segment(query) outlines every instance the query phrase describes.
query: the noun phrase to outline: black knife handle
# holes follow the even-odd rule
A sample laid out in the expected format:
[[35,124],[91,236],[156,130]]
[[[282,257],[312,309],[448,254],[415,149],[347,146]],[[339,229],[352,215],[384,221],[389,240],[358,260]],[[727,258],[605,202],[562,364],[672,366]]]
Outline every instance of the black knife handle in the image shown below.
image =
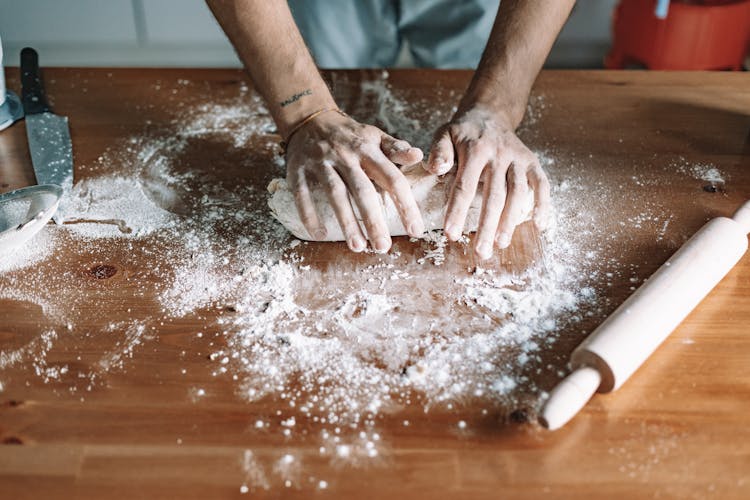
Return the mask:
[[21,50],[21,72],[22,94],[22,101],[25,114],[29,115],[42,113],[50,111],[50,109],[44,90],[41,78],[37,52],[32,48],[27,47]]

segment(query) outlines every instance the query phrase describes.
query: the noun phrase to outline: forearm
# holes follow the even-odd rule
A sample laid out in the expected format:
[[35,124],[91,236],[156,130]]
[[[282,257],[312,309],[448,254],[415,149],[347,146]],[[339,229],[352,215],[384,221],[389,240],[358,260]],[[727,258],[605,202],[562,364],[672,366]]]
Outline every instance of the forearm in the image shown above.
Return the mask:
[[237,51],[259,93],[264,97],[281,134],[284,138],[296,124],[317,110],[329,107],[335,107],[335,103],[312,58],[298,30],[285,0],[206,0],[209,6]]
[[478,104],[502,115],[514,129],[521,123],[532,85],[548,54],[554,41],[573,7],[576,0],[502,0],[498,12],[493,28],[479,66],[459,108],[466,109]]

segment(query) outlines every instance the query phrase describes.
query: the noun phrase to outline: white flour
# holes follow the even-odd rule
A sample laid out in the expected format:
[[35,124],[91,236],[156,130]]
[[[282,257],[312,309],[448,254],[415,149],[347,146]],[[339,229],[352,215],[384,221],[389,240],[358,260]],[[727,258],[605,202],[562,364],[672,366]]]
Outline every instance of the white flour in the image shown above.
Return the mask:
[[712,165],[699,163],[693,164],[688,163],[683,157],[675,164],[679,172],[684,174],[689,175],[698,180],[701,180],[713,184],[723,184],[726,182],[724,174],[716,167]]
[[[291,239],[266,210],[265,181],[257,188],[243,182],[220,183],[214,169],[226,167],[217,156],[216,164],[184,168],[192,147],[216,147],[235,158],[245,158],[249,142],[263,149],[264,166],[249,162],[243,168],[263,168],[268,179],[280,175],[272,122],[257,96],[242,92],[234,101],[183,108],[166,129],[152,129],[105,152],[94,165],[86,166],[87,178],[77,183],[64,212],[69,223],[62,227],[49,226],[29,247],[0,262],[0,300],[29,301],[43,305],[46,316],[69,329],[45,333],[18,349],[0,353],[0,369],[31,359],[40,379],[60,380],[63,368],[44,364],[54,341],[77,333],[84,318],[78,306],[87,300],[65,275],[49,280],[43,292],[34,286],[44,271],[35,268],[53,260],[56,246],[63,244],[84,261],[108,258],[103,252],[115,242],[145,266],[136,291],[148,305],[154,296],[159,315],[140,316],[133,310],[130,324],[107,324],[91,335],[112,336],[111,347],[82,378],[104,380],[108,371],[127,369],[131,359],[165,321],[189,317],[207,318],[205,330],[215,332],[215,348],[209,353],[214,375],[234,385],[241,400],[273,402],[278,409],[272,418],[247,422],[254,430],[293,439],[305,428],[320,440],[320,454],[334,464],[378,461],[388,447],[378,428],[381,421],[416,406],[420,412],[459,412],[474,406],[506,415],[517,407],[531,414],[544,392],[534,382],[539,374],[563,375],[544,353],[560,339],[558,333],[594,314],[601,315],[599,292],[587,283],[637,275],[637,269],[623,269],[602,279],[602,268],[618,269],[619,261],[597,261],[610,241],[596,232],[598,214],[606,211],[608,199],[590,199],[588,182],[573,164],[560,165],[549,152],[539,155],[551,178],[558,219],[554,234],[546,238],[543,258],[524,271],[511,275],[480,268],[454,270],[455,252],[470,253],[469,239],[450,245],[440,232],[427,234],[416,257],[398,246],[388,255],[365,255],[366,263],[353,264],[345,258],[330,270],[304,258],[313,246]],[[380,121],[391,132],[426,148],[433,133],[413,115],[422,104],[407,105],[384,77],[362,84],[363,97],[349,112],[368,121]],[[277,485],[328,487],[325,478],[308,478],[298,456],[285,452],[266,463],[250,449],[240,458],[245,475],[240,492]],[[626,214],[624,231],[649,223],[668,229],[670,214]],[[187,397],[202,405],[212,395],[196,386]],[[683,172],[715,182],[721,175],[710,170]],[[452,423],[461,432],[470,432],[472,423],[465,416]],[[405,428],[417,425],[413,417],[401,420]],[[534,108],[532,120],[539,120],[542,110]]]
[[42,230],[22,249],[11,252],[6,254],[0,255],[0,273],[22,269],[26,267],[31,266],[48,258],[50,254],[54,251],[55,244],[54,237],[49,234],[49,232]]
[[[144,192],[142,185],[131,178],[116,176],[107,176],[84,180],[75,185],[71,194],[71,198],[62,211],[68,229],[81,235],[95,238],[108,237],[124,237],[135,238],[144,236],[162,228],[175,220],[173,215],[153,204]],[[137,211],[132,209],[138,207]]]

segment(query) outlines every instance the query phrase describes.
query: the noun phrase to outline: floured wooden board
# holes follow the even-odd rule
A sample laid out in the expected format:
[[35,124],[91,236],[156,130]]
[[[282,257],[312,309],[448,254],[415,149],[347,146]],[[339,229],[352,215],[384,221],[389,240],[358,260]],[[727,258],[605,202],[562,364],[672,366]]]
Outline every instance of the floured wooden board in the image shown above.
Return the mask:
[[[469,241],[449,245],[438,231],[419,241],[398,237],[389,255],[351,254],[343,243],[307,243],[294,239],[269,214],[267,184],[284,174],[270,118],[240,72],[212,70],[49,70],[46,75],[58,110],[71,118],[78,181],[64,227],[49,226],[28,251],[2,263],[0,278],[0,442],[0,491],[12,498],[178,496],[187,498],[353,496],[399,497],[497,497],[498,492],[527,498],[601,496],[601,485],[625,497],[744,496],[750,405],[747,375],[747,258],[615,397],[598,397],[570,427],[549,435],[532,424],[538,403],[566,372],[569,352],[709,217],[730,213],[750,191],[745,144],[750,123],[743,74],[544,73],[534,92],[521,137],[539,156],[550,177],[557,214],[556,232],[541,238],[530,222],[520,226],[511,246],[487,262],[475,262]],[[466,72],[399,71],[387,77],[377,72],[334,72],[327,75],[343,109],[426,148],[434,125],[446,119],[469,79]],[[34,183],[21,123],[0,134],[0,191]]]

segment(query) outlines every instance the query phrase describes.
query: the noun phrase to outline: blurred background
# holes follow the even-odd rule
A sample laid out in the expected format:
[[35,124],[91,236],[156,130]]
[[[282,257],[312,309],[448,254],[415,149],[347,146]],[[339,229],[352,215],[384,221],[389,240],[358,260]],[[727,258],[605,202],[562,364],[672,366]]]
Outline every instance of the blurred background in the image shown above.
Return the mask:
[[[22,47],[32,44],[43,56],[42,64],[48,66],[125,66],[240,67],[239,60],[203,0],[0,0],[0,31],[6,55],[5,65],[17,65],[17,55]],[[609,67],[649,67],[655,69],[738,69],[749,66],[746,57],[725,57],[729,46],[738,44],[745,50],[750,29],[750,2],[746,0],[680,0],[671,2],[652,0],[622,0],[628,10],[621,10],[619,31],[612,21],[618,0],[579,0],[550,54],[546,68],[601,68],[614,43],[612,32],[616,31],[619,50],[609,61]],[[405,46],[397,66],[412,66],[408,50]],[[658,21],[654,12],[669,7],[669,17]],[[746,4],[744,10],[730,11],[731,4]],[[736,34],[734,41],[724,40],[716,39]]]
[[[240,66],[238,58],[203,0],[0,0],[0,31],[6,55],[6,65],[17,65],[16,56],[24,46],[33,45],[43,56],[43,64],[47,66],[190,66],[219,67]],[[610,44],[611,16],[616,0],[580,0],[550,55],[548,67],[599,68]],[[409,54],[405,49],[399,65],[410,66]]]

